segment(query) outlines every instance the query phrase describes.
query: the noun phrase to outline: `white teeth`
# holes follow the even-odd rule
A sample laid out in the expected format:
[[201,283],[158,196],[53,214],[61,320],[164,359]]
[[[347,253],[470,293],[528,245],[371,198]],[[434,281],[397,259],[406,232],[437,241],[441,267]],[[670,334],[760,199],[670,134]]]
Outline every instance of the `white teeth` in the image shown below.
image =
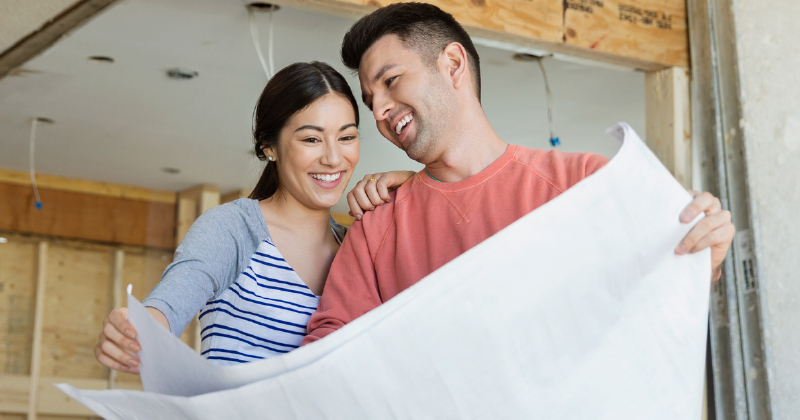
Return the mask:
[[396,133],[399,135],[402,131],[406,124],[412,120],[413,118],[412,114],[410,114],[405,117],[399,121],[396,127]]
[[342,172],[331,175],[332,174],[311,174],[312,177],[327,183],[335,181],[339,179],[341,175],[341,173]]

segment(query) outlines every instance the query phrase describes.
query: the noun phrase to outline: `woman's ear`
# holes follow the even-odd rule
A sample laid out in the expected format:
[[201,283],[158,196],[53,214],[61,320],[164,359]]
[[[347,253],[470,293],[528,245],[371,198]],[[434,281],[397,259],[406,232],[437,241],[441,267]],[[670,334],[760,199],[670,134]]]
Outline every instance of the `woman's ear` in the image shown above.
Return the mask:
[[468,55],[462,44],[457,42],[453,42],[445,47],[440,57],[442,64],[446,70],[452,84],[455,89],[460,89],[468,78]]
[[268,161],[272,162],[277,161],[277,157],[274,148],[270,146],[271,147],[263,147],[262,150]]

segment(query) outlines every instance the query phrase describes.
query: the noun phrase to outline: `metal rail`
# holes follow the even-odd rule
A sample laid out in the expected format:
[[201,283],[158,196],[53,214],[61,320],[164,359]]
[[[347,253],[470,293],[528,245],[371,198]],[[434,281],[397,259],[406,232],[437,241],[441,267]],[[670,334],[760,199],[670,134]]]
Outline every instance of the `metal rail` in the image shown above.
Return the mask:
[[732,5],[730,0],[699,0],[686,2],[689,21],[692,74],[693,137],[702,144],[702,164],[705,176],[703,188],[718,196],[724,208],[730,210],[738,233],[725,264],[722,278],[714,284],[711,297],[710,332],[710,353],[712,364],[713,403],[710,417],[719,419],[754,420],[771,419],[768,380],[765,369],[765,353],[755,255],[752,250],[752,223],[743,133],[739,126],[741,118],[741,108]]

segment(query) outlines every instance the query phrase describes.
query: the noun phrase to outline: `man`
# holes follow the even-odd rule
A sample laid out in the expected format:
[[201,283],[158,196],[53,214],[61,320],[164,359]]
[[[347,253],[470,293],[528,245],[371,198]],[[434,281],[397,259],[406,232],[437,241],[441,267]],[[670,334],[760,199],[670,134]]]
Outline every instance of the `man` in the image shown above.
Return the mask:
[[[310,320],[304,344],[320,339],[393,297],[464,252],[558,195],[606,164],[607,159],[599,155],[537,150],[506,144],[489,125],[480,104],[480,70],[478,54],[468,35],[453,17],[434,6],[420,3],[398,3],[379,9],[354,24],[343,40],[342,57],[345,65],[358,71],[363,101],[372,111],[381,134],[426,167],[394,192],[388,203],[368,213],[351,227],[332,265],[318,310]],[[715,278],[735,233],[729,212],[721,210],[719,200],[705,193],[699,194],[679,217],[686,223],[703,211],[707,216],[693,228],[675,251],[678,255],[711,247]],[[349,201],[362,201],[366,198],[350,195]],[[374,185],[369,193],[379,194]]]

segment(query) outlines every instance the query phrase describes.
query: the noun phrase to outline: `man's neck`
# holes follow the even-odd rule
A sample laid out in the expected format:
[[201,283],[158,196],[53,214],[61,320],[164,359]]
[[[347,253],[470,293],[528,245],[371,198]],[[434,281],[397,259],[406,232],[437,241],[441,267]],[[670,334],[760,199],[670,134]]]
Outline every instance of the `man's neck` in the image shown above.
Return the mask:
[[459,182],[482,171],[504,154],[508,146],[491,127],[481,109],[476,115],[467,115],[460,120],[464,123],[458,125],[460,129],[456,131],[443,142],[444,150],[433,162],[426,164],[426,169],[431,176],[442,182]]

